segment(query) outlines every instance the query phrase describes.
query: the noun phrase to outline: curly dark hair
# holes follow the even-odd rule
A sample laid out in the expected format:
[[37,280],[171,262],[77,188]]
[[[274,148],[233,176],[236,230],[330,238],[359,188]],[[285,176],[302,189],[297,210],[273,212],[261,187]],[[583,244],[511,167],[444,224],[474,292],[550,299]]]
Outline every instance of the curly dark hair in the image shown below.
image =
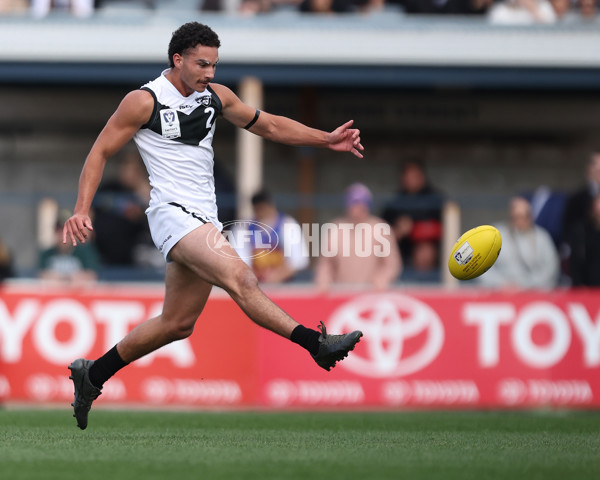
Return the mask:
[[219,48],[221,44],[217,34],[209,26],[196,22],[189,22],[178,28],[172,35],[168,50],[169,62],[169,67],[174,68],[173,56],[175,53],[182,54],[187,50],[195,47],[200,44],[200,45]]

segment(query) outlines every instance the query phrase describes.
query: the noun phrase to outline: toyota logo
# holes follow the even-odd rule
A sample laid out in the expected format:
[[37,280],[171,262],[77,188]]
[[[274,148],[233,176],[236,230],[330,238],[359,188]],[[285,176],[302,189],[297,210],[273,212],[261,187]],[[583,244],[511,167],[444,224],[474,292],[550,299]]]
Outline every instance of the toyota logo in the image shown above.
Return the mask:
[[380,378],[394,376],[403,376],[419,371],[431,363],[438,355],[443,345],[444,331],[442,323],[436,312],[425,303],[407,296],[396,294],[371,294],[358,297],[339,307],[327,321],[331,331],[347,332],[360,329],[364,334],[362,348],[355,352],[341,363],[343,367],[357,374],[368,377]]

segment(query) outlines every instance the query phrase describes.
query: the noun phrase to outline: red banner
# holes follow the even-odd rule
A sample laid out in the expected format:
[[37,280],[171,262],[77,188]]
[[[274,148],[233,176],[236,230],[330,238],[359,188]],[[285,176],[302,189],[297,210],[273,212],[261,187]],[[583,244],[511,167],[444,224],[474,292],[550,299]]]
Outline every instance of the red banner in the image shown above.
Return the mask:
[[[365,333],[357,348],[330,373],[318,368],[303,349],[254,325],[222,291],[214,291],[191,337],[167,346],[124,369],[107,383],[99,402],[156,405],[303,407],[501,407],[562,406],[591,408],[600,406],[600,294],[596,290],[507,294],[481,291],[401,290],[384,293],[350,293],[319,297],[309,292],[278,290],[269,296],[301,323],[314,328],[323,319],[330,334],[360,329]],[[161,312],[163,290],[155,287],[107,287],[92,290],[42,291],[34,287],[6,287],[0,291],[0,399],[15,401],[44,402],[72,401],[72,390],[66,366],[76,357],[95,358],[111,347],[138,323]]]

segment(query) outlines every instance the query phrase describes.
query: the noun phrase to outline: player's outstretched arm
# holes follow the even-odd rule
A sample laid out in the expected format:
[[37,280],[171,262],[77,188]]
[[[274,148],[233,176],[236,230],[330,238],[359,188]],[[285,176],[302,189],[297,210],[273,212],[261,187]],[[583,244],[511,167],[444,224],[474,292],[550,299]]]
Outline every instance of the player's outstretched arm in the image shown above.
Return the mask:
[[135,90],[126,95],[97,138],[87,157],[80,177],[78,195],[74,213],[65,223],[63,230],[63,244],[69,241],[75,246],[78,241],[84,243],[93,227],[89,214],[92,201],[101,180],[106,161],[128,142],[142,125],[150,119],[154,104],[153,99],[150,93],[142,90]]
[[[364,148],[360,142],[360,130],[351,128],[353,121],[351,120],[331,132],[327,132],[309,127],[297,121],[284,117],[270,114],[266,112],[261,112],[257,120],[248,130],[253,133],[273,141],[290,145],[320,147],[342,152],[347,151],[362,159],[362,152]],[[217,84],[211,84],[212,87],[222,101],[224,118],[240,128],[246,127],[255,117],[256,109],[245,104],[228,88]]]

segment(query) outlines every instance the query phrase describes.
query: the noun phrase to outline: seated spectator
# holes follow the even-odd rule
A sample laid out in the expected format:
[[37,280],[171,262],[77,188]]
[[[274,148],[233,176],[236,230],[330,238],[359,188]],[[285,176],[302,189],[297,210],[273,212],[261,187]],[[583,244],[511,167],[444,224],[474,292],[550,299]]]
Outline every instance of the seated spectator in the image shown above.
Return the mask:
[[494,0],[398,0],[398,2],[406,13],[427,14],[458,14],[462,15],[469,14],[485,13]]
[[384,0],[302,0],[299,7],[299,10],[304,13],[328,14],[335,13],[343,13],[362,12],[383,10]]
[[242,0],[239,7],[239,12],[243,15],[248,16],[255,15],[259,13],[264,13],[272,11],[274,7],[272,0]]
[[597,14],[598,8],[598,0],[579,0],[575,3],[579,8],[581,15],[586,19],[591,20],[595,18]]
[[[259,281],[265,283],[278,283],[287,281],[300,271],[308,267],[309,261],[306,244],[303,239],[300,225],[290,216],[278,211],[269,192],[263,190],[253,195],[251,200],[254,213],[254,218],[250,225],[250,235],[244,237],[239,230],[235,231],[235,238],[242,240],[235,243],[236,250],[242,259],[251,266]],[[275,232],[277,244],[273,249],[271,232]]]
[[[89,240],[83,244],[79,244],[74,248],[71,242],[63,243],[63,231],[64,221],[60,220],[56,222],[55,233],[55,245],[41,252],[39,258],[39,268],[38,277],[43,280],[60,285],[76,285],[89,284],[96,281],[99,268],[99,257],[93,243]],[[66,219],[69,215],[61,215]]]
[[107,180],[101,184],[92,205],[94,213],[94,223],[96,238],[96,245],[100,255],[102,263],[109,266],[153,266],[154,260],[162,262],[162,258],[154,246],[150,234],[145,211],[149,204],[150,192],[150,187],[146,171],[137,153],[130,152],[122,159],[116,178]]
[[0,0],[0,15],[16,15],[26,13],[28,9],[29,3],[27,0]]
[[315,282],[320,292],[326,291],[334,284],[366,285],[377,290],[384,290],[399,277],[402,267],[401,257],[388,224],[381,219],[371,214],[372,204],[372,196],[370,190],[363,184],[357,183],[348,187],[346,195],[346,207],[344,216],[332,220],[333,228],[321,231],[329,233],[321,239],[321,254],[316,265]]
[[87,18],[93,15],[94,11],[94,0],[31,0],[31,5],[30,7],[31,13],[34,18],[41,18],[45,17],[49,14],[51,9],[60,10],[69,10],[73,16],[80,18]]
[[8,247],[0,237],[0,283],[7,278],[14,276],[12,260],[12,256]]
[[569,258],[569,270],[573,286],[600,286],[600,194],[593,199],[590,211],[587,218],[573,226],[570,231],[567,240],[571,248],[571,254]]
[[400,179],[400,189],[392,200],[388,203],[383,212],[382,217],[390,224],[406,267],[420,271],[431,271],[439,268],[440,242],[442,234],[441,217],[443,198],[429,183],[422,165],[418,162],[410,160],[403,167]]
[[566,17],[570,12],[571,8],[571,4],[570,0],[550,0],[550,2],[558,19],[562,19]]
[[[553,4],[547,0],[508,0],[494,4],[490,9],[488,18],[492,24],[505,25],[521,25],[544,24],[551,24],[556,22],[559,18]],[[562,7],[559,2],[557,5],[558,9]]]
[[534,224],[530,204],[524,197],[515,197],[510,200],[509,212],[510,218],[508,223],[499,223],[497,227],[502,237],[502,247],[500,255],[493,267],[480,277],[481,284],[488,287],[515,289],[526,289],[530,288],[547,289],[554,288],[557,284],[560,270],[558,253],[550,236],[546,230]]

